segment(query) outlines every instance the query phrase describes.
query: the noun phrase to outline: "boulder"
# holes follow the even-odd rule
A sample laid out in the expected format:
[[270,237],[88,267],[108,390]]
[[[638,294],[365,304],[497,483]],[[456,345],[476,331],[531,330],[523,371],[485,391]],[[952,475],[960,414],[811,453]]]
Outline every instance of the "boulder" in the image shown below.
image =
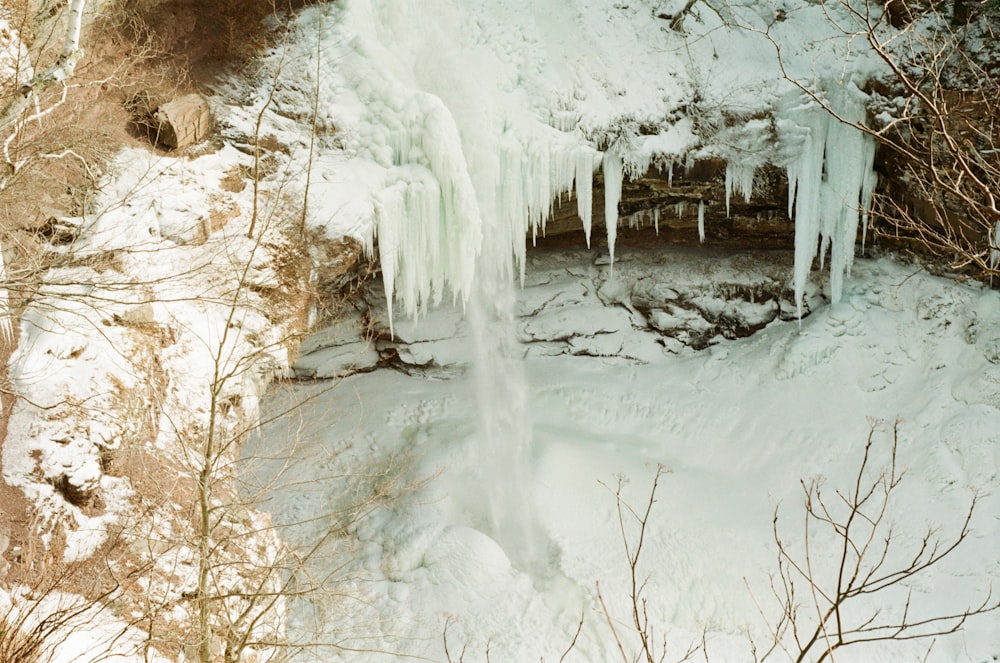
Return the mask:
[[170,148],[184,148],[207,138],[212,130],[214,122],[207,100],[199,94],[193,93],[178,97],[160,106],[154,115],[154,123],[158,142]]

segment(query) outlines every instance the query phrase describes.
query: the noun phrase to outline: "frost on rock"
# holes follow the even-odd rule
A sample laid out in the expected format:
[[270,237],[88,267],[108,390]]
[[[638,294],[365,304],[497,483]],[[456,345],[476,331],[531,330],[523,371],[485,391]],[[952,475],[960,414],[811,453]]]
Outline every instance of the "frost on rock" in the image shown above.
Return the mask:
[[830,85],[827,94],[828,110],[811,101],[802,103],[798,93],[782,113],[778,125],[783,141],[796,147],[796,155],[786,165],[789,184],[789,216],[795,219],[795,251],[794,286],[799,315],[809,270],[818,252],[823,265],[829,252],[831,298],[834,303],[842,298],[844,277],[851,272],[859,222],[866,222],[876,177],[873,169],[875,141],[850,123],[862,124],[865,118],[864,94],[853,82],[842,86]]

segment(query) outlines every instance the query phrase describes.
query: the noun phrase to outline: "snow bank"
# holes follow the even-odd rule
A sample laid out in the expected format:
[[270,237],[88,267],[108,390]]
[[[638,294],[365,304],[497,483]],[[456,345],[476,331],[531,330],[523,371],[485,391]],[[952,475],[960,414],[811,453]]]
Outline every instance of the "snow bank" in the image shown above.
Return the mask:
[[[45,637],[34,654],[48,663],[169,663],[169,659],[147,649],[148,636],[112,613],[106,605],[96,604],[85,598],[56,591],[37,596],[24,586],[15,586],[9,591],[0,590],[0,612],[5,618],[4,627],[13,629],[3,633],[5,643],[13,643],[21,635],[29,642],[40,635]],[[13,653],[17,647],[10,647],[7,651]]]
[[[392,661],[395,653],[442,660],[441,632],[447,620],[452,654],[467,646],[468,658],[512,661],[559,660],[583,615],[584,629],[566,661],[613,661],[619,654],[596,595],[596,581],[613,616],[629,621],[629,572],[611,492],[620,473],[630,480],[623,493],[634,507],[644,506],[655,467],[665,467],[639,570],[648,583],[646,610],[676,657],[705,633],[710,661],[751,661],[747,632],[763,642],[768,632],[756,605],[772,620],[778,615],[767,584],[776,564],[771,518],[779,508],[779,531],[794,553],[802,554],[801,480],[823,477],[824,494],[851,488],[872,418],[879,419],[874,465],[888,462],[888,427],[899,417],[899,467],[906,472],[891,516],[900,551],[887,564],[906,563],[928,526],[947,536],[957,532],[974,490],[983,495],[968,539],[953,556],[897,591],[882,592],[864,606],[897,616],[910,591],[912,616],[978,605],[999,580],[993,554],[998,533],[996,449],[1000,418],[1000,303],[994,291],[950,283],[889,260],[859,261],[838,305],[819,307],[797,324],[790,300],[786,323],[772,322],[753,336],[731,341],[718,336],[701,352],[668,341],[655,312],[685,298],[708,311],[734,310],[726,287],[747,292],[780,279],[792,256],[712,255],[704,250],[644,252],[621,250],[614,274],[621,297],[609,299],[609,266],[591,264],[584,253],[534,253],[518,306],[532,443],[525,470],[508,478],[508,502],[486,490],[496,463],[483,457],[471,374],[446,380],[384,369],[349,378],[335,391],[308,384],[274,395],[273,412],[309,400],[293,424],[277,420],[249,443],[273,452],[281,439],[307,461],[295,484],[271,492],[273,513],[296,542],[323,534],[323,510],[351,496],[347,469],[409,459],[397,482],[418,481],[418,486],[356,525],[343,559],[350,600],[325,605],[339,619],[298,625],[364,650],[347,655],[331,650],[318,654],[332,660]],[[837,660],[881,663],[983,661],[1000,647],[995,613],[971,620],[958,635],[926,642],[861,645],[837,650]],[[494,528],[497,508],[538,527],[532,553]],[[826,538],[813,538],[812,556],[825,582],[833,581],[829,565],[839,549]],[[428,356],[448,357],[453,337],[425,343]],[[432,329],[457,316],[454,310],[429,313]],[[848,619],[864,618],[856,603]],[[516,496],[529,496],[525,512]]]
[[[44,543],[60,551],[67,565],[92,557],[114,532],[128,563],[149,564],[149,570],[115,602],[119,607],[141,602],[142,619],[155,619],[163,629],[190,629],[190,603],[181,599],[197,587],[197,541],[187,501],[206,457],[208,431],[213,424],[212,498],[231,500],[231,464],[242,432],[257,420],[259,396],[272,376],[287,369],[289,349],[307,314],[295,308],[298,293],[284,291],[289,277],[280,273],[286,254],[303,248],[287,232],[286,183],[295,175],[281,166],[261,182],[255,237],[248,237],[254,188],[231,180],[251,171],[252,158],[231,146],[195,157],[162,157],[141,149],[125,150],[113,163],[92,210],[85,217],[61,220],[72,240],[44,247],[50,265],[21,319],[20,341],[8,369],[17,396],[3,450],[4,480],[22,489],[35,507]],[[230,501],[213,515],[213,594],[231,595],[224,607],[232,614],[253,614],[252,636],[275,641],[284,627],[281,599],[253,606],[243,597],[279,581],[259,574],[284,551],[265,516]],[[135,660],[159,660],[151,649],[146,659],[123,653],[135,640],[97,605],[72,622],[54,660]],[[150,604],[174,606],[153,615],[142,612]]]

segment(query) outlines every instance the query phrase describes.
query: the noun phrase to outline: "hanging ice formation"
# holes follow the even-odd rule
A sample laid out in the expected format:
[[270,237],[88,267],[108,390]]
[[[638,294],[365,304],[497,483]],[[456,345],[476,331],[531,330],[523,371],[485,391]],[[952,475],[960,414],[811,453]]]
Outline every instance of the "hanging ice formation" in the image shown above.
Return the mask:
[[751,163],[744,163],[734,160],[729,160],[726,166],[725,181],[726,214],[728,218],[730,214],[730,202],[733,194],[743,194],[745,202],[749,203],[751,198],[756,167]]
[[577,211],[583,227],[588,248],[590,244],[592,221],[592,189],[597,153],[591,146],[581,144],[567,136],[535,136],[533,140],[518,139],[512,131],[507,131],[502,139],[500,149],[500,165],[497,180],[497,215],[500,231],[507,236],[503,238],[490,237],[488,244],[497,247],[493,262],[504,277],[509,258],[499,251],[507,250],[512,256],[522,284],[524,279],[525,251],[525,237],[530,233],[533,245],[539,234],[544,234],[547,219],[552,213],[554,204],[565,194],[576,191]]
[[621,197],[623,174],[623,166],[621,157],[614,152],[610,150],[604,153],[603,162],[603,171],[605,191],[605,221],[612,274],[613,274],[618,218],[618,207]]
[[375,195],[375,220],[385,293],[387,297],[390,329],[393,323],[393,297],[398,296],[410,316],[415,317],[431,303],[438,304],[447,286],[456,298],[467,296],[471,288],[476,260],[481,244],[480,214],[475,193],[462,153],[458,132],[451,115],[439,100],[430,95],[417,95],[413,98],[416,116],[408,127],[400,123],[391,128],[387,147],[391,150],[391,167],[386,171],[383,188]]
[[698,226],[699,242],[704,244],[705,238],[705,204],[704,200],[699,200],[698,211]]
[[829,85],[827,100],[832,113],[811,101],[803,104],[798,96],[779,122],[783,140],[793,144],[799,142],[796,156],[787,163],[789,199],[788,210],[795,223],[794,291],[799,316],[802,312],[802,301],[810,267],[818,251],[822,265],[829,251],[831,301],[839,301],[843,293],[843,279],[851,270],[859,222],[866,221],[876,180],[874,169],[875,141],[850,123],[861,123],[865,120],[864,94],[852,82],[843,85]]
[[[525,236],[543,234],[554,204],[566,193],[576,193],[577,208],[589,246],[591,230],[593,176],[599,152],[571,136],[557,132],[524,139],[507,130],[496,143],[495,177],[474,179],[459,131],[450,112],[435,96],[418,94],[420,115],[407,126],[396,126],[389,141],[394,165],[386,173],[383,187],[375,196],[376,231],[390,322],[393,327],[393,300],[398,299],[411,319],[420,316],[430,304],[438,304],[447,288],[456,300],[465,300],[471,291],[478,259],[499,278],[511,278],[516,272],[524,282]],[[496,190],[486,195],[475,187],[484,181],[494,181]]]

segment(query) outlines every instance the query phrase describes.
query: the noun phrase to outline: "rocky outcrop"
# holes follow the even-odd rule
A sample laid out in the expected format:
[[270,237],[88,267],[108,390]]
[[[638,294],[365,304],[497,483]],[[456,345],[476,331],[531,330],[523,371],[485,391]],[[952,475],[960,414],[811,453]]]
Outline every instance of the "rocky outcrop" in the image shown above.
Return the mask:
[[176,149],[184,148],[206,139],[213,129],[214,122],[208,102],[202,95],[193,93],[178,97],[160,106],[153,116],[156,132],[157,141],[165,146]]
[[[753,194],[748,202],[742,195],[731,196],[727,213],[724,160],[706,159],[693,162],[691,167],[675,166],[672,172],[651,168],[639,179],[623,181],[622,194],[618,209],[619,215],[618,243],[623,246],[646,245],[654,243],[694,245],[699,243],[698,221],[699,207],[703,205],[705,224],[705,244],[710,246],[761,249],[792,248],[795,224],[788,218],[787,179],[784,170],[771,166],[761,167],[756,174]],[[544,233],[550,244],[582,245],[584,240],[574,195],[555,203]],[[598,241],[604,236],[604,178],[599,174],[595,177],[593,197],[594,238]]]
[[[675,247],[668,251],[624,248],[618,255],[612,279],[608,257],[600,252],[572,249],[529,251],[529,270],[524,288],[519,290],[510,330],[525,356],[584,356],[640,364],[658,360],[665,354],[689,354],[754,334],[771,325],[797,320],[800,314],[789,283],[793,255],[786,251],[756,252]],[[375,279],[360,287],[353,311],[311,334],[302,345],[300,357],[293,368],[297,378],[308,380],[340,377],[387,367],[409,374],[440,379],[462,374],[473,361],[470,324],[460,306],[443,305],[429,310],[417,323],[397,319],[394,335],[388,330],[383,286]],[[826,301],[821,284],[808,285],[800,313],[804,317]]]

